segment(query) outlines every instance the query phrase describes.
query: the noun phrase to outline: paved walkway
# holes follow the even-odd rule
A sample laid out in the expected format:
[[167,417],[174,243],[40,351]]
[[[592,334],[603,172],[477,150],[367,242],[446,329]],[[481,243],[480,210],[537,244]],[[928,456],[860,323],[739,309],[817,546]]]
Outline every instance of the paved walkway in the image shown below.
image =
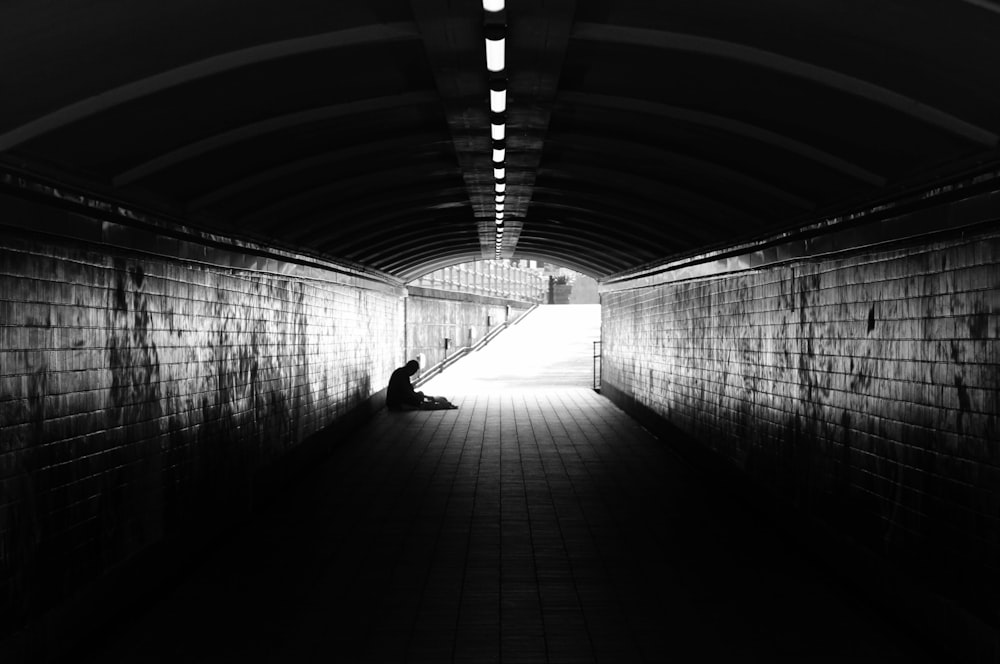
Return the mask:
[[[671,454],[670,450],[587,386],[572,386],[565,370],[552,373],[556,387],[543,385],[547,370],[535,366],[528,390],[502,382],[485,389],[449,393],[461,407],[454,411],[383,413],[232,541],[206,559],[188,580],[130,621],[90,659],[95,662],[260,661],[289,662],[567,662],[917,662],[893,630],[790,549],[774,531]],[[494,376],[511,367],[511,345],[495,344]],[[435,379],[425,391],[458,390],[459,365],[450,381]],[[556,325],[544,309],[534,324]],[[478,357],[464,381],[487,365]]]

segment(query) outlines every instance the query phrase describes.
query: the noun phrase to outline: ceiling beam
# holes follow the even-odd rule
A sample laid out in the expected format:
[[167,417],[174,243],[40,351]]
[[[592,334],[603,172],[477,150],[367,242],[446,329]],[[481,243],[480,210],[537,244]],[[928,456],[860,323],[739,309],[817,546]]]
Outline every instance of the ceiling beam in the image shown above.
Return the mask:
[[1000,5],[996,4],[995,0],[959,0],[966,3],[991,12],[1000,14]]
[[[576,154],[591,152],[597,153],[596,163],[602,164],[617,161],[623,166],[630,164],[642,172],[657,176],[637,162],[642,159],[659,166],[669,164],[675,165],[676,169],[698,179],[708,176],[712,181],[725,181],[782,202],[790,206],[808,210],[815,208],[814,202],[786,189],[749,174],[709,160],[693,157],[649,144],[592,135],[560,132],[549,137],[546,144],[551,147],[561,147],[564,151]],[[628,155],[628,160],[621,160],[619,155]]]
[[[413,219],[431,214],[441,214],[443,209],[451,211],[457,208],[469,208],[464,188],[458,187],[419,187],[413,189],[416,193],[381,198],[378,203],[360,207],[338,207],[337,210],[313,215],[305,219],[296,221],[290,235],[293,239],[302,240],[310,238],[318,229],[330,227],[331,223],[341,230],[337,234],[345,236],[357,235],[360,229],[371,226],[402,228],[413,225]],[[443,200],[453,201],[446,205]]]
[[681,215],[675,210],[669,210],[661,203],[646,206],[638,205],[636,199],[614,198],[599,195],[592,192],[575,190],[569,191],[552,187],[536,187],[532,201],[532,209],[552,207],[558,209],[565,209],[582,212],[590,212],[613,219],[615,223],[622,223],[643,228],[664,223],[664,217],[668,214],[675,219],[677,224],[687,229],[683,234],[691,240],[706,239],[709,232],[704,229],[704,220],[691,216]]
[[577,23],[571,37],[577,40],[630,45],[657,49],[681,51],[736,61],[809,81],[884,106],[982,146],[995,147],[999,141],[995,133],[919,101],[865,80],[776,53],[737,43],[696,35],[643,28],[591,23]]
[[444,167],[439,163],[434,163],[430,169],[426,165],[415,162],[408,164],[398,164],[395,169],[361,174],[355,177],[308,188],[294,193],[283,194],[270,204],[255,205],[252,212],[239,217],[236,221],[241,224],[257,225],[280,224],[291,218],[303,216],[303,213],[290,211],[294,208],[308,207],[316,201],[340,194],[345,199],[354,199],[364,196],[378,196],[410,182],[415,187],[422,183],[428,186],[435,180],[456,178],[460,173],[453,167]]
[[[742,202],[730,202],[717,195],[711,195],[674,183],[621,172],[612,168],[575,162],[571,163],[555,163],[540,169],[539,179],[546,187],[562,189],[568,192],[593,192],[599,195],[606,195],[612,202],[617,195],[628,200],[632,198],[650,200],[651,204],[666,209],[681,209],[688,215],[715,224],[732,224],[744,222],[760,223],[765,221],[745,207]],[[657,194],[655,199],[649,198]]]
[[473,254],[468,253],[468,245],[459,245],[444,243],[432,246],[428,246],[425,239],[424,243],[417,242],[418,250],[386,263],[374,263],[377,268],[392,275],[405,280],[407,275],[422,270],[424,266],[442,257],[457,256],[468,257],[466,261],[482,260],[481,254],[477,251]]
[[328,121],[350,116],[376,112],[392,108],[430,104],[438,101],[436,93],[425,91],[419,91],[328,106],[284,115],[249,124],[211,136],[164,153],[113,176],[112,181],[115,187],[124,186],[186,161],[191,160],[213,151],[268,134],[311,123]]
[[441,145],[448,137],[440,133],[423,132],[401,138],[395,137],[379,141],[367,142],[343,149],[325,152],[278,165],[232,182],[205,193],[189,201],[186,207],[189,212],[193,212],[264,186],[271,182],[302,172],[340,162],[357,156],[383,152],[394,155],[392,161],[397,161],[399,153],[408,151],[412,147],[420,148]]
[[623,233],[609,234],[605,228],[575,224],[531,223],[529,232],[522,232],[522,241],[527,242],[539,240],[549,243],[560,243],[565,246],[573,246],[590,253],[610,258],[617,257],[620,262],[628,263],[640,253],[647,253],[650,259],[665,255],[659,252],[664,248],[654,246],[649,241],[644,242],[642,237],[637,238]]
[[626,114],[639,113],[673,121],[686,123],[718,130],[769,145],[786,151],[873,186],[882,187],[888,182],[885,177],[831,153],[776,132],[730,118],[705,112],[633,98],[578,92],[561,92],[557,98],[557,106],[563,111],[575,111],[584,106],[621,111]]
[[519,246],[512,257],[516,260],[534,260],[540,262],[548,262],[559,266],[568,268],[592,278],[597,279],[611,273],[596,269],[594,265],[558,253],[543,251],[539,251],[532,249],[524,249]]
[[54,111],[0,135],[0,151],[6,151],[27,141],[134,100],[153,95],[168,89],[245,67],[279,59],[337,48],[411,40],[419,38],[419,32],[412,23],[400,22],[368,25],[265,44],[222,54],[182,66],[105,91]]
[[[602,243],[592,247],[587,243],[571,242],[561,238],[548,237],[543,239],[529,237],[525,237],[518,245],[517,249],[523,249],[528,252],[548,251],[550,249],[559,249],[558,253],[550,254],[561,256],[560,262],[573,261],[590,266],[589,272],[606,275],[617,273],[622,265],[632,266],[636,264],[635,259],[613,261],[609,259],[608,254],[601,252]],[[515,249],[514,254],[518,254]]]
[[604,229],[615,228],[632,237],[642,236],[642,243],[657,243],[663,245],[671,245],[681,238],[685,243],[710,241],[710,229],[696,226],[688,219],[668,224],[664,217],[654,218],[645,215],[637,216],[613,209],[613,205],[596,206],[592,205],[585,206],[569,202],[542,201],[537,191],[528,218],[532,223],[543,217],[557,218],[567,225],[574,226],[581,223],[600,227]]
[[482,259],[478,249],[473,255],[466,252],[456,252],[440,253],[428,258],[418,266],[413,266],[400,271],[397,274],[400,279],[405,282],[411,282],[439,269],[476,261]]

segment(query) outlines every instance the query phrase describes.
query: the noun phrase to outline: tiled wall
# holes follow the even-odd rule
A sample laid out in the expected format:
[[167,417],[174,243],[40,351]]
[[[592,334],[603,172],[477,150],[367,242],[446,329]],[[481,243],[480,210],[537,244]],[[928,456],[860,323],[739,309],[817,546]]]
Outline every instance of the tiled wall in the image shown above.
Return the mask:
[[332,272],[324,278],[300,278],[279,264],[278,273],[221,267],[209,260],[223,250],[204,250],[205,262],[152,257],[115,248],[46,239],[16,230],[3,230],[0,254],[0,612],[5,631],[16,627],[152,544],[185,530],[193,520],[221,526],[249,509],[256,478],[284,454],[379,391],[403,356],[403,299],[391,287],[360,287]]
[[603,294],[603,378],[608,394],[651,410],[720,455],[778,496],[848,532],[880,555],[909,565],[944,588],[960,588],[972,602],[996,602],[1000,561],[1000,236],[995,234],[922,246],[800,261],[768,269]]

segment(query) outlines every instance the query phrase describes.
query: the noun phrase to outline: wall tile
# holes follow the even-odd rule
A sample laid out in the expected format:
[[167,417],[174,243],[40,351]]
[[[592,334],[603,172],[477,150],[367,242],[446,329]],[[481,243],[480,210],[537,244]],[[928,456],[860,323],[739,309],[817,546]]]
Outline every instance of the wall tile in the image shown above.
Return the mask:
[[877,551],[889,540],[909,542],[916,550],[974,560],[995,574],[1000,571],[1000,536],[983,528],[1000,520],[997,501],[981,498],[997,488],[1000,357],[998,333],[1000,266],[983,257],[999,255],[1000,240],[996,236],[806,262],[711,279],[602,293],[603,336],[602,378],[605,384],[645,405],[770,488],[800,503],[806,495],[825,505],[820,516],[845,524]]

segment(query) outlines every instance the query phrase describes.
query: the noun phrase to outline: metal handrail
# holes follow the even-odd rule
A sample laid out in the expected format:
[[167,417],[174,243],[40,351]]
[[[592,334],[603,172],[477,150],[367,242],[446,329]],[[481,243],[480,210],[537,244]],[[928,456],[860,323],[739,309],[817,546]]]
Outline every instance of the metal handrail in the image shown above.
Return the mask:
[[592,387],[595,392],[600,392],[601,386],[602,352],[602,340],[593,341],[593,376]]
[[419,378],[412,381],[413,386],[418,387],[440,373],[449,366],[469,353],[479,350],[495,338],[501,332],[509,327],[517,324],[533,311],[538,308],[539,304],[534,304],[512,323],[505,321],[499,324],[479,341],[471,346],[464,346],[458,349],[451,355],[422,372]]

